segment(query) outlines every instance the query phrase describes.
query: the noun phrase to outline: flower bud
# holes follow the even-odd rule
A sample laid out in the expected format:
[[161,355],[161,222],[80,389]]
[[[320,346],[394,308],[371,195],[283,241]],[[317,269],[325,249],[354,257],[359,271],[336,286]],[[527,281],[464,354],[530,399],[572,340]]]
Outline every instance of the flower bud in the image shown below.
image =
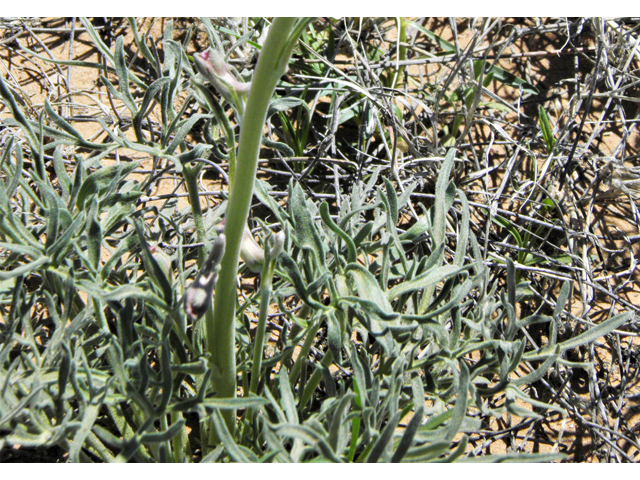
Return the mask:
[[212,301],[212,293],[205,286],[197,285],[195,280],[188,288],[184,296],[184,307],[187,314],[192,321],[195,321],[202,317],[209,309]]
[[185,292],[183,299],[184,308],[188,316],[194,321],[198,320],[209,310],[212,300],[213,290],[215,287],[221,262],[225,248],[225,238],[224,234],[220,234],[215,240],[210,253],[203,266]]
[[252,272],[257,273],[261,273],[265,259],[264,251],[256,242],[248,226],[245,226],[241,245],[240,254],[241,258]]
[[284,250],[285,235],[284,231],[280,231],[275,235],[274,244],[270,251],[270,256],[271,260],[275,260],[280,254]]
[[237,106],[240,98],[248,93],[251,83],[238,81],[232,73],[221,55],[214,49],[210,47],[204,52],[199,54],[195,53],[193,56],[197,70],[214,86],[227,102]]

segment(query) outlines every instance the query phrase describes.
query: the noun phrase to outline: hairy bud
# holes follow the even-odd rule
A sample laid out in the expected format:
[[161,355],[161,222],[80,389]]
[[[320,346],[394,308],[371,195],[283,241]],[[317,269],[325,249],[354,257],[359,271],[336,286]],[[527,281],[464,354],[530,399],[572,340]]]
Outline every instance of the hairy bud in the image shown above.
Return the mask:
[[221,233],[214,242],[210,253],[203,266],[185,292],[183,299],[184,308],[188,316],[194,321],[200,319],[209,309],[211,305],[213,292],[217,279],[221,261],[224,253],[226,237]]
[[236,79],[225,62],[223,57],[214,49],[210,47],[203,53],[193,55],[196,67],[199,73],[203,75],[218,91],[226,101],[237,106],[241,97],[247,94],[250,88],[250,82],[241,82]]

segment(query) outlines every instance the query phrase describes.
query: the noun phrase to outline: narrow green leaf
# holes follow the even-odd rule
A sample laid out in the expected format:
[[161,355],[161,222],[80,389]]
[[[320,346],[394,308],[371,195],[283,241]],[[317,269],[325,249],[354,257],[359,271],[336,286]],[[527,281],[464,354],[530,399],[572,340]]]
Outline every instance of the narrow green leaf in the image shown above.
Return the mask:
[[321,217],[325,224],[344,241],[347,247],[348,254],[347,259],[347,263],[355,263],[357,256],[356,246],[350,236],[345,232],[331,219],[327,202],[323,202],[320,206]]
[[609,333],[613,330],[627,323],[633,316],[633,312],[629,311],[613,317],[589,329],[585,332],[564,342],[557,344],[561,352],[589,343]]
[[288,421],[292,424],[298,424],[298,414],[296,409],[294,397],[289,382],[288,374],[286,369],[281,369],[278,378],[278,382],[281,398],[281,404]]
[[425,28],[421,25],[417,23],[412,21],[406,22],[411,25],[430,39],[434,41],[439,47],[443,49],[445,53],[455,53],[456,51],[455,45],[447,41],[433,32]]
[[[14,140],[12,136],[10,143],[6,148],[5,153],[6,157],[10,158],[12,150],[15,152],[16,159],[16,163],[13,174],[10,181],[6,186],[5,196],[10,199],[13,195],[16,189],[20,184],[21,178],[23,174],[23,151],[19,143],[13,144]],[[6,170],[8,175],[10,173]]]
[[296,233],[295,237],[301,248],[311,250],[314,254],[319,265],[323,270],[326,269],[325,264],[325,255],[323,245],[306,203],[304,194],[299,183],[296,183],[293,189],[292,197],[290,203],[291,212],[295,222],[295,227]]
[[33,258],[37,258],[41,256],[43,252],[42,250],[26,245],[9,243],[4,242],[0,242],[0,249],[3,249],[17,253],[31,256]]
[[201,463],[215,463],[220,457],[224,451],[224,449],[223,445],[220,445],[217,447],[212,451],[204,457],[202,458]]
[[18,416],[27,405],[35,398],[39,396],[40,391],[44,388],[43,385],[39,385],[36,387],[24,397],[20,401],[10,412],[2,412],[4,415],[0,419],[0,427],[4,427],[4,425],[9,423],[13,419]]
[[436,197],[434,206],[433,225],[433,230],[434,246],[437,247],[445,243],[446,233],[446,216],[447,212],[445,200],[446,200],[446,191],[450,182],[449,179],[454,162],[456,150],[451,148],[447,153],[441,167],[436,184]]
[[162,77],[152,83],[146,91],[143,98],[140,108],[134,117],[132,122],[139,142],[144,142],[144,137],[142,133],[142,122],[147,114],[152,102],[164,86],[170,82],[170,79],[166,77]]
[[293,285],[298,296],[308,305],[313,308],[323,310],[327,308],[321,303],[315,300],[310,296],[304,283],[304,281],[296,263],[288,254],[287,252],[282,252],[278,259],[280,265],[285,271]]
[[249,397],[227,398],[217,398],[208,398],[203,400],[203,405],[207,407],[222,410],[232,410],[252,408],[260,407],[269,403],[269,400],[259,397]]
[[329,347],[333,352],[335,358],[340,359],[341,355],[343,335],[340,325],[333,311],[328,311],[326,316],[327,330],[327,338]]
[[115,68],[118,79],[121,98],[130,111],[132,116],[135,117],[138,112],[137,108],[130,91],[129,84],[129,71],[127,67],[124,51],[124,38],[120,35],[116,40],[114,59]]
[[[16,121],[26,134],[30,146],[34,154],[38,151],[37,146],[39,143],[36,139],[36,137],[27,119],[15,100],[13,93],[9,90],[2,77],[0,74],[0,95],[7,103]],[[3,119],[3,123],[7,123],[5,119]]]
[[571,281],[565,281],[562,286],[553,312],[553,318],[557,321],[559,321],[566,304],[568,300],[571,289]]
[[429,270],[411,280],[402,282],[387,291],[386,296],[387,300],[391,301],[401,295],[419,290],[426,289],[440,282],[452,277],[461,272],[468,270],[470,266],[459,267],[454,265],[445,265],[441,267]]
[[544,141],[547,148],[547,154],[552,152],[556,142],[554,137],[552,128],[545,109],[540,103],[538,107],[539,113],[540,126],[543,136]]
[[453,462],[464,454],[466,450],[468,443],[469,438],[465,433],[454,451],[450,453],[448,457],[443,460],[443,462],[449,463]]
[[204,118],[211,118],[211,115],[201,114],[193,114],[188,119],[180,123],[177,131],[174,137],[171,142],[167,147],[164,152],[165,154],[172,155],[177,149],[181,142],[183,142],[186,136],[192,129],[196,122]]
[[[391,321],[399,319],[401,314],[391,311],[383,310],[379,304],[374,301],[352,296],[343,296],[338,300],[342,304],[346,303],[351,306],[358,306],[365,312],[370,315],[372,315],[376,318],[385,321]],[[375,329],[371,331],[375,334],[382,333],[383,328],[381,327],[379,330]]]
[[104,150],[108,145],[106,144],[98,144],[85,140],[82,136],[79,131],[75,129],[72,125],[59,115],[54,110],[46,98],[44,106],[48,117],[60,128],[76,140],[77,145],[94,150]]
[[367,406],[366,385],[364,370],[358,358],[357,348],[354,343],[351,343],[351,362],[353,369],[354,377],[353,375],[354,389],[356,395],[354,401],[359,410],[363,410]]
[[70,178],[67,172],[62,155],[62,151],[61,147],[56,147],[53,154],[53,161],[54,167],[58,181],[62,190],[62,199],[68,203],[70,191],[72,183]]
[[378,305],[380,309],[388,315],[395,315],[390,302],[390,296],[385,294],[380,287],[375,277],[363,266],[356,263],[352,263],[345,268],[345,272],[350,276],[353,281],[359,298],[363,299]]
[[492,75],[494,79],[506,85],[516,88],[521,88],[523,92],[538,96],[539,92],[538,89],[533,85],[505,70],[488,62],[485,63],[483,60],[474,61],[474,67],[475,77],[478,79],[484,65],[484,72],[485,76]]
[[86,229],[87,239],[87,254],[92,267],[95,271],[99,271],[99,267],[102,253],[102,242],[103,238],[99,215],[98,201],[96,197],[92,197],[91,206],[87,215]]
[[278,220],[281,225],[285,225],[290,222],[290,216],[269,194],[270,187],[269,184],[260,179],[256,178],[255,185],[254,194],[260,202],[271,210]]
[[395,189],[392,184],[388,178],[384,177],[383,179],[385,183],[386,191],[387,196],[386,196],[389,206],[389,213],[393,227],[395,228],[398,223],[398,200]]
[[467,406],[467,398],[469,386],[469,371],[464,360],[460,360],[459,363],[460,369],[458,382],[457,397],[453,410],[451,419],[447,427],[445,439],[448,441],[452,441],[459,431],[466,414]]
[[6,271],[7,270],[0,271],[0,280],[5,280],[19,276],[37,271],[41,267],[50,263],[51,258],[47,256],[44,256],[37,259],[32,262],[22,266]]
[[345,426],[344,420],[350,406],[356,395],[352,392],[347,392],[339,401],[333,412],[333,416],[327,440],[333,451],[337,453],[340,440],[344,430],[348,427],[348,422]]
[[163,327],[163,334],[162,347],[160,353],[160,368],[162,395],[160,401],[155,409],[155,410],[158,415],[162,415],[166,413],[166,409],[173,391],[173,383],[171,363],[172,352],[169,346],[168,336],[173,322],[167,318]]
[[185,424],[185,420],[181,417],[177,422],[170,426],[167,430],[160,432],[147,432],[143,433],[140,437],[140,442],[144,444],[147,443],[162,443],[167,442],[173,439],[176,435],[180,434]]
[[90,197],[97,195],[103,195],[111,183],[125,178],[128,174],[139,166],[139,162],[131,162],[129,163],[120,163],[100,168],[90,175],[83,181],[78,193],[76,201],[76,206],[82,211],[85,207],[86,200]]
[[109,61],[112,65],[114,63],[113,58],[113,54],[103,41],[98,33],[95,29],[90,20],[84,17],[80,17],[81,22],[85,28],[93,43],[93,44]]
[[49,247],[45,252],[52,257],[56,262],[61,255],[65,255],[72,247],[71,241],[75,236],[79,235],[84,226],[86,219],[84,212],[78,213],[69,226],[61,235],[59,235],[54,244]]
[[[421,425],[422,419],[424,412],[424,407],[420,404],[416,409],[414,416],[410,420],[398,445],[391,459],[391,463],[399,463],[408,451],[412,443],[419,426]],[[421,400],[424,401],[424,396]]]
[[282,97],[278,98],[275,98],[270,102],[267,115],[267,118],[278,112],[282,112],[290,110],[298,106],[309,108],[303,99],[294,97]]
[[419,446],[409,450],[404,458],[405,462],[425,462],[436,458],[449,450],[450,446],[450,442],[440,441],[435,442]]
[[512,260],[508,257],[506,257],[507,271],[507,283],[508,301],[515,313],[516,303],[516,276],[515,265]]
[[365,223],[355,236],[354,235],[353,242],[356,248],[361,245],[361,244],[371,233],[373,229],[374,225],[374,221],[370,221]]
[[249,463],[249,459],[239,447],[230,433],[222,416],[218,410],[215,409],[211,417],[217,434],[221,440],[232,460],[242,463]]
[[381,434],[375,443],[367,459],[367,463],[377,463],[382,457],[384,460],[383,454],[391,441],[396,428],[400,419],[400,411],[397,411],[389,420]]
[[107,290],[101,288],[89,281],[80,280],[77,284],[78,289],[98,298],[108,301],[119,301],[127,299],[134,299],[148,302],[168,310],[168,306],[163,302],[151,291],[147,288],[141,286],[129,284],[121,285],[112,289]]
[[[127,17],[127,20],[132,31],[134,35],[134,40],[140,52],[145,59],[152,65],[156,72],[157,75],[160,70],[158,63],[157,65],[156,59],[151,52],[143,39],[141,39],[136,20],[134,17]],[[146,41],[146,35],[145,38]]]
[[459,266],[463,265],[469,237],[470,225],[470,211],[468,201],[466,196],[462,190],[457,189],[457,194],[460,199],[462,208],[462,216],[459,223],[460,228],[459,231],[459,236],[457,240],[457,244],[453,264]]
[[335,455],[331,448],[327,443],[323,436],[308,426],[302,425],[295,425],[285,424],[276,426],[278,434],[288,436],[295,439],[299,439],[306,443],[319,449],[326,459],[336,463],[343,463],[341,459]]
[[77,464],[80,460],[80,452],[88,435],[89,435],[101,409],[102,405],[101,403],[97,404],[91,404],[86,407],[83,413],[81,427],[76,432],[73,438],[69,452],[69,460]]
[[172,305],[174,300],[174,295],[172,287],[167,277],[162,269],[158,264],[155,258],[152,254],[148,244],[144,235],[144,231],[139,221],[135,218],[129,221],[133,223],[141,249],[143,261],[146,267],[146,271],[162,293],[164,300],[167,305]]
[[494,215],[490,217],[492,221],[508,230],[510,234],[514,237],[519,248],[525,248],[525,246],[521,236],[517,228],[510,221],[505,218],[498,215]]
[[414,315],[404,314],[402,319],[410,320],[414,320],[419,323],[423,323],[433,319],[442,314],[450,311],[456,307],[462,305],[462,301],[471,291],[475,287],[477,282],[471,279],[466,279],[461,285],[457,286],[450,300],[444,305],[423,315]]
[[531,385],[538,381],[545,375],[548,370],[557,360],[559,356],[559,350],[557,350],[555,354],[546,359],[537,369],[527,375],[526,375],[515,380],[511,380],[511,384],[518,386],[527,385]]

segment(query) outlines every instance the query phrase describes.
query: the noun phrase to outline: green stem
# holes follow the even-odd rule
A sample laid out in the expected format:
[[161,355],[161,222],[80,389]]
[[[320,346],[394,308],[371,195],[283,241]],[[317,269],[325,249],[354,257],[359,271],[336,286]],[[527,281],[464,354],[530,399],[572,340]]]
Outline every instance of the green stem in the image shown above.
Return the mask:
[[357,444],[360,428],[360,415],[354,418],[352,425],[352,431],[351,442],[348,457],[350,462],[354,461]]
[[[193,168],[188,165],[184,165],[183,174],[196,229],[196,238],[199,243],[204,243],[205,239],[205,232],[202,208],[200,203],[199,192],[197,182],[198,175],[203,165],[202,163],[197,163]],[[193,330],[193,341],[191,342],[192,350],[196,356],[200,354],[201,337],[202,333],[201,325],[195,324]],[[198,252],[198,266],[202,267],[206,258],[205,248],[200,248]],[[213,313],[211,307],[205,314],[206,321],[213,321]],[[199,375],[196,380],[197,387],[201,388],[201,378]],[[201,427],[203,431],[207,428],[203,421]],[[184,342],[184,335],[180,335]]]
[[252,370],[251,369],[250,393],[257,394],[257,392],[262,362],[264,346],[264,340],[269,307],[272,290],[271,285],[271,278],[263,278],[264,284],[261,289],[261,302],[258,323],[256,331]]
[[[171,449],[171,440],[167,440],[162,443],[162,446],[164,446],[166,457],[164,461],[167,462],[171,457],[171,462],[172,461],[171,454],[172,450]],[[166,413],[160,417],[161,430],[166,432],[167,431],[169,427]]]
[[[286,70],[293,46],[293,40],[290,34],[296,22],[295,18],[276,18],[273,22],[259,58],[247,101],[245,114],[242,121],[235,177],[230,193],[225,224],[226,246],[216,287],[213,321],[206,317],[207,348],[211,356],[212,376],[213,388],[219,398],[235,398],[237,386],[235,348],[235,318],[237,295],[237,272],[240,248],[253,194],[253,189],[261,140],[269,102],[275,90],[276,84]],[[225,410],[222,415],[231,434],[235,431],[236,414],[234,410]]]
[[86,440],[87,445],[93,448],[94,452],[100,457],[103,462],[108,463],[113,462],[115,457],[112,454],[104,445],[95,434],[91,431],[87,437]]
[[[202,163],[197,163],[194,167],[184,166],[183,172],[189,200],[193,215],[196,231],[196,238],[199,243],[204,243],[205,239],[205,232],[202,208],[200,202],[197,180],[198,175],[203,165]],[[205,254],[204,249],[199,249],[198,258],[198,265],[201,267],[205,259]]]
[[206,99],[207,103],[213,112],[217,120],[224,131],[225,139],[227,145],[229,169],[229,189],[233,184],[233,180],[235,176],[236,160],[236,142],[234,130],[220,103],[210,92],[207,88],[200,84],[194,83],[194,85]]
[[[185,457],[185,448],[187,437],[183,426],[183,430],[179,433],[172,439],[173,461],[175,463],[181,463]],[[176,423],[181,417],[180,413],[176,412],[171,412],[171,416],[172,424]]]
[[[261,292],[261,300],[260,309],[254,344],[253,362],[251,370],[251,376],[249,392],[252,394],[257,394],[264,351],[264,344],[272,287],[273,272],[275,264],[269,257],[268,247],[265,244],[265,261],[261,277],[262,281]],[[254,413],[254,409],[248,409],[246,418],[253,419]]]
[[[406,60],[407,47],[406,46],[407,38],[406,32],[407,28],[407,21],[404,17],[399,17],[398,21],[399,25],[398,40],[399,44],[398,49],[398,59],[400,63]],[[395,75],[393,86],[396,89],[403,79],[403,75],[405,67],[404,65],[400,65]]]
[[229,189],[233,185],[233,181],[235,177],[236,161],[236,153],[235,134],[227,116],[224,113],[220,104],[216,100],[213,105],[215,114],[218,121],[224,130],[228,153],[229,175]]
[[300,399],[299,409],[303,409],[312,397],[313,394],[320,383],[322,379],[322,368],[323,367],[328,368],[333,362],[333,354],[331,350],[327,350],[321,362],[320,362],[322,366],[317,368],[316,369],[305,386],[303,392],[301,400]]
[[321,321],[316,321],[309,329],[304,342],[289,375],[290,379],[290,385],[293,387],[298,379],[301,369],[314,341],[321,324]]

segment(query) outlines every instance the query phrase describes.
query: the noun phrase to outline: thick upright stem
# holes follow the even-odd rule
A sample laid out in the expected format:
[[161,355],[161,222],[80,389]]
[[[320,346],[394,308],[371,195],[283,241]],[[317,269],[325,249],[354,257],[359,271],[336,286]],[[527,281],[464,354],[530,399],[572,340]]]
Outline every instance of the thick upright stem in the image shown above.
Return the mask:
[[[225,225],[226,247],[216,288],[213,322],[206,319],[207,348],[211,356],[213,387],[219,398],[232,398],[236,397],[235,320],[237,293],[237,272],[241,241],[248,216],[251,202],[259,152],[268,106],[279,78],[285,73],[291,50],[291,34],[296,18],[276,18],[273,22],[259,58],[249,94],[241,127],[239,150],[234,181],[230,193]],[[235,411],[229,410],[223,412],[223,416],[229,430],[233,432],[235,428]]]

